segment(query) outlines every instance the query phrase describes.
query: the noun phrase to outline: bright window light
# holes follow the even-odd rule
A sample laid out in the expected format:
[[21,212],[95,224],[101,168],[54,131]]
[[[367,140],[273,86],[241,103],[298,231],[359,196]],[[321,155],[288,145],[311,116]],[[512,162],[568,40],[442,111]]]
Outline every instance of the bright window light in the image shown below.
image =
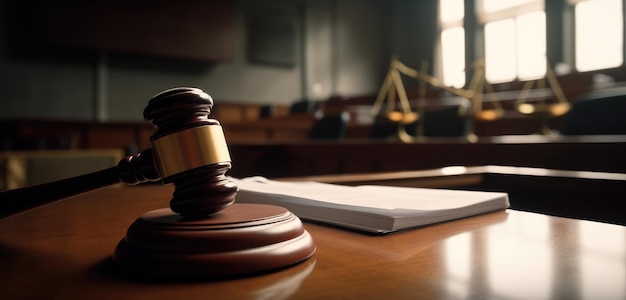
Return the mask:
[[463,0],[440,0],[440,18],[441,22],[448,22],[452,21],[461,20],[464,16],[464,7]]
[[533,0],[483,0],[482,2],[483,10],[486,12],[493,12],[517,6],[526,3],[535,1]]
[[462,22],[464,17],[464,0],[439,0],[440,10],[440,46],[441,64],[440,68],[442,80],[445,85],[461,88],[465,85],[465,33]]
[[485,56],[486,78],[491,83],[512,81],[517,78],[521,80],[530,80],[543,77],[546,73],[546,23],[544,10],[520,15],[515,18],[510,18],[485,24]]
[[538,11],[518,16],[516,20],[517,34],[517,75],[520,80],[529,80],[541,78],[546,74],[546,20],[544,11]]
[[575,30],[576,68],[580,71],[586,71],[617,67],[623,64],[623,23],[622,0],[596,0],[592,1],[585,1],[578,3],[575,7]]
[[486,79],[490,82],[503,82],[515,80],[516,75],[516,47],[515,24],[515,20],[511,18],[498,21],[487,23],[484,30],[485,34],[485,57]]
[[443,80],[445,85],[460,88],[465,85],[465,48],[464,29],[461,27],[456,27],[442,31],[441,37],[442,49],[442,54]]

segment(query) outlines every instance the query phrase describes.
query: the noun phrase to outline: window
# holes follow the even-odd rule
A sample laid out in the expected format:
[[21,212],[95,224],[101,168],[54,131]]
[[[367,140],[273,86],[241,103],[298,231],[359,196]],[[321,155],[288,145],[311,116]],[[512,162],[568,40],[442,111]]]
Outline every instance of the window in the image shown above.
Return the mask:
[[499,11],[515,7],[526,3],[532,2],[535,0],[483,0],[482,3],[483,10],[488,13]]
[[512,0],[508,1],[494,0],[478,0],[477,11],[480,23],[484,25],[484,42],[485,74],[487,81],[494,83],[512,81],[516,79],[529,80],[543,77],[546,73],[546,23],[543,0]]
[[[509,82],[515,80],[527,81],[544,77],[547,71],[547,46],[545,0],[477,0],[470,2],[459,0],[439,0],[439,34],[437,74],[446,85],[460,88],[466,84],[465,68],[472,65],[473,61],[466,61],[466,51],[470,51],[474,60],[485,58],[485,75],[488,82],[492,83]],[[555,58],[560,60],[549,63],[566,62],[582,72],[620,67],[624,65],[624,24],[625,20],[624,7],[625,0],[567,0],[565,7],[572,15],[565,13],[564,21],[572,21],[571,25],[564,24],[565,53],[552,53]],[[464,24],[465,13],[464,3],[475,5],[476,24]],[[475,42],[477,46],[467,50],[465,39],[467,29],[472,36],[478,37]]]
[[440,43],[441,67],[442,79],[445,85],[460,88],[465,85],[465,32],[463,27],[464,9],[463,0],[440,0],[439,16],[440,22]]
[[575,66],[578,71],[586,71],[610,68],[621,66],[623,62],[623,19],[622,0],[595,0],[575,1],[569,0],[574,6],[575,30]]

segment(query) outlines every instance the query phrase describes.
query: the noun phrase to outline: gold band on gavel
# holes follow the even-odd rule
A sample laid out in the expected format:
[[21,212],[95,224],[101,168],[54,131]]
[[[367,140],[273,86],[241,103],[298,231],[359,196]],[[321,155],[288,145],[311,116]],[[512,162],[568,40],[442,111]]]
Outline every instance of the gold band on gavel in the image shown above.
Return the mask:
[[192,128],[164,136],[152,141],[155,162],[162,178],[166,178],[184,171],[207,165],[223,162],[230,162],[231,160],[222,127],[218,125],[207,125]]

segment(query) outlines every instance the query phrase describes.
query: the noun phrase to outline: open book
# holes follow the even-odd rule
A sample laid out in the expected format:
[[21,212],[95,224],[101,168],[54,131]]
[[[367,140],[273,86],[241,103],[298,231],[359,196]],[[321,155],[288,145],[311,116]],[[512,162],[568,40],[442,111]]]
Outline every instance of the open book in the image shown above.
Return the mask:
[[303,219],[316,221],[374,233],[385,233],[457,219],[503,209],[510,207],[507,193],[419,188],[397,187],[368,185],[356,186],[346,186],[314,182],[287,182],[275,181],[260,177],[249,177],[242,179],[231,178],[240,189],[236,197],[236,202],[269,204],[284,207]]

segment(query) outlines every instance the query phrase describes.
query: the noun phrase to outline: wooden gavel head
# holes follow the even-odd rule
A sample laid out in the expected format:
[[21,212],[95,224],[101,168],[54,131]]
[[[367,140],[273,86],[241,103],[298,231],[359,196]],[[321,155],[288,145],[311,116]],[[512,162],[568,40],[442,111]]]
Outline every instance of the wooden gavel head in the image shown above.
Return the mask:
[[231,161],[224,135],[218,120],[208,118],[214,103],[212,98],[200,89],[194,88],[175,88],[159,93],[151,99],[144,111],[145,120],[158,129],[151,137],[152,148],[121,162],[119,166],[121,180],[129,184],[161,178],[164,183],[174,183],[175,189],[170,204],[171,210],[185,217],[198,218],[213,214],[234,203],[238,187],[224,175],[231,167]]

